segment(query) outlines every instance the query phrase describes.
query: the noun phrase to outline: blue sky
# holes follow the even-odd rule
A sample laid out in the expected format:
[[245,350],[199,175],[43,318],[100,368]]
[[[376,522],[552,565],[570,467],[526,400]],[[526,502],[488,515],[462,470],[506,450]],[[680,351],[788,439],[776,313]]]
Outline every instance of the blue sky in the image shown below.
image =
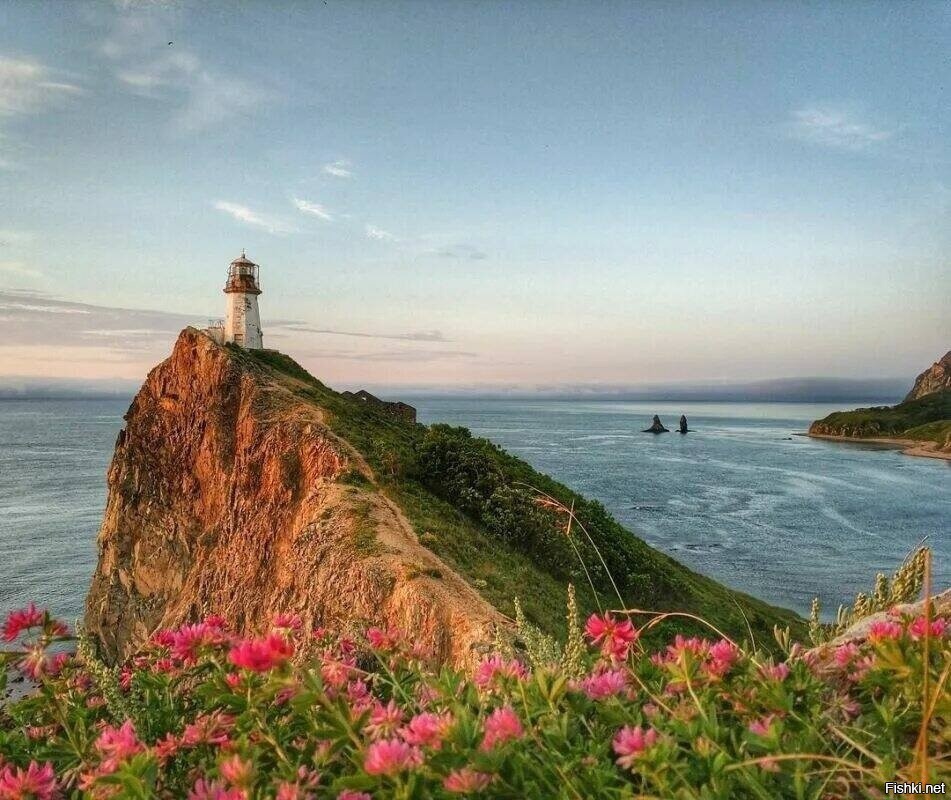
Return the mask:
[[8,3],[0,5],[0,374],[138,379],[168,350],[178,328],[222,314],[224,271],[243,246],[262,267],[265,343],[290,353],[331,385],[379,384],[536,386],[818,375],[857,377],[914,375],[951,344],[951,6],[945,3],[754,4],[650,3],[330,3]]

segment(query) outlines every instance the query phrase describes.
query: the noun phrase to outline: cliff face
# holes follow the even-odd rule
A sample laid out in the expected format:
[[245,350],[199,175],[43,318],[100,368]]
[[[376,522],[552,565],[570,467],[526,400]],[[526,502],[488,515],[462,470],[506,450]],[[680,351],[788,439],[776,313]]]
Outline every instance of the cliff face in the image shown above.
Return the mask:
[[176,626],[214,612],[227,618],[240,633],[264,631],[275,613],[298,612],[307,626],[328,625],[339,628],[355,623],[393,626],[408,632],[437,658],[460,664],[475,660],[503,618],[457,574],[421,545],[399,509],[374,488],[371,471],[355,451],[324,426],[322,409],[307,403],[235,352],[188,328],[180,336],[170,357],[151,372],[125,417],[108,476],[108,502],[99,537],[99,560],[87,600],[85,625],[111,659],[127,658],[157,629]]
[[906,402],[945,390],[951,390],[951,350],[939,360],[918,376],[912,389],[905,398]]

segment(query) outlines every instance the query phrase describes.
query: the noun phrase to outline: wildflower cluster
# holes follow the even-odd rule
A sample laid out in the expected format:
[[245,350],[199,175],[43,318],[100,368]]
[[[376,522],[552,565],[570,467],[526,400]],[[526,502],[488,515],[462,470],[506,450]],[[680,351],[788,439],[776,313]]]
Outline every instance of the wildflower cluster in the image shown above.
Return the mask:
[[[948,780],[947,737],[951,716],[947,687],[951,648],[947,621],[894,615],[872,626],[868,640],[812,652],[795,645],[779,659],[726,640],[677,637],[664,648],[648,653],[633,619],[622,613],[594,615],[584,625],[586,641],[573,644],[570,663],[533,663],[509,653],[486,656],[467,670],[431,667],[418,649],[397,631],[372,628],[360,642],[302,628],[299,617],[282,614],[260,638],[238,638],[219,617],[156,634],[145,651],[113,674],[87,652],[75,657],[61,650],[70,633],[48,614],[31,607],[10,614],[3,629],[2,663],[29,675],[37,691],[0,709],[0,798],[188,797],[192,800],[443,798],[474,795],[489,798],[803,798],[877,797],[885,781]],[[121,694],[123,703],[106,702],[111,691]]]

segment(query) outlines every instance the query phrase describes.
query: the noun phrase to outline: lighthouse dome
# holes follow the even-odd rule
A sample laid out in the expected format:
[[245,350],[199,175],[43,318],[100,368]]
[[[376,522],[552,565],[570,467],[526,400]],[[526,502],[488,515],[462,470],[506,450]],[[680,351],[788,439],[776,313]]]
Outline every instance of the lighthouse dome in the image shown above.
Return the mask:
[[243,249],[240,256],[231,262],[232,265],[251,266],[259,266],[247,258],[244,250]]

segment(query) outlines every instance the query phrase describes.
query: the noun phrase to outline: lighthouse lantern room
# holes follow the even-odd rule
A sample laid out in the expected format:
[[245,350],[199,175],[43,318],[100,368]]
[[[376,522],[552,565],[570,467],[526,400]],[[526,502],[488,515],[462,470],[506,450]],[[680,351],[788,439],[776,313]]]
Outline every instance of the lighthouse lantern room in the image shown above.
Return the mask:
[[243,250],[241,256],[231,262],[224,291],[227,297],[227,303],[224,330],[224,342],[231,342],[248,349],[263,349],[263,334],[261,328],[257,297],[262,293],[259,284],[259,266],[248,259]]

